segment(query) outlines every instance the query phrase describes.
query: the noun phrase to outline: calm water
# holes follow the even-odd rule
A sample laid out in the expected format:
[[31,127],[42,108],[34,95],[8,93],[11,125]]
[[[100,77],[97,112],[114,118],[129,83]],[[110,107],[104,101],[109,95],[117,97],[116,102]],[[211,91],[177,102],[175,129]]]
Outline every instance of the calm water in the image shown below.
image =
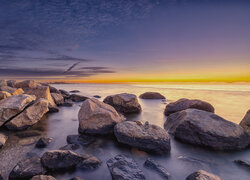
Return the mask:
[[[162,156],[151,155],[137,150],[137,149],[119,145],[114,139],[109,139],[97,138],[90,146],[79,149],[79,153],[87,152],[96,156],[101,159],[103,163],[98,169],[91,171],[81,170],[77,170],[73,172],[61,174],[53,174],[57,179],[66,180],[72,177],[77,176],[83,177],[87,180],[97,179],[106,180],[112,179],[106,164],[108,159],[122,153],[127,154],[133,157],[142,169],[148,179],[162,179],[158,174],[153,171],[146,169],[143,164],[147,157],[153,158],[165,167],[171,174],[173,179],[178,180],[185,179],[187,175],[199,169],[203,169],[216,174],[227,180],[234,180],[236,179],[245,180],[249,179],[250,171],[236,165],[232,161],[235,159],[246,159],[250,160],[250,149],[236,152],[226,153],[210,151],[205,149],[181,143],[171,138],[171,154]],[[108,95],[125,92],[132,93],[139,95],[144,92],[149,91],[157,91],[163,94],[167,99],[167,103],[174,101],[180,98],[195,98],[208,101],[215,107],[216,113],[227,119],[236,123],[240,122],[246,112],[250,107],[250,86],[242,85],[201,85],[181,85],[164,85],[160,86],[154,85],[114,85],[92,84],[58,84],[54,87],[61,89],[70,90],[76,89],[81,91],[80,94],[88,96],[98,95],[102,96],[101,100]],[[61,107],[59,113],[49,114],[44,119],[27,131],[34,131],[42,133],[42,135],[54,138],[53,141],[46,149],[35,149],[33,143],[40,137],[26,138],[20,138],[11,134],[6,146],[0,152],[0,168],[4,176],[7,178],[9,172],[18,161],[26,158],[28,154],[41,156],[45,151],[59,148],[67,144],[66,139],[67,135],[78,133],[78,125],[77,116],[81,103],[77,103],[74,107]],[[126,118],[133,120],[149,121],[150,123],[158,125],[162,127],[166,118],[163,114],[164,109],[166,105],[160,100],[138,100],[142,106],[142,113],[138,115],[131,115]]]

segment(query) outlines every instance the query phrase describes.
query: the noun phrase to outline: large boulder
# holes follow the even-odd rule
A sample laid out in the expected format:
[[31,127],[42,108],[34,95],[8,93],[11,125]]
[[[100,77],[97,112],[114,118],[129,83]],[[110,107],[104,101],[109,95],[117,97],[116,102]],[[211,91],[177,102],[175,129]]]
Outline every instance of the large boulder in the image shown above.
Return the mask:
[[53,99],[51,95],[50,90],[48,86],[38,86],[35,88],[30,88],[25,90],[26,95],[27,94],[34,95],[38,98],[43,98],[47,100],[48,100],[49,104],[49,111],[52,112],[58,112],[59,110]]
[[143,99],[166,99],[163,95],[157,92],[146,92],[142,94],[138,97],[140,98]]
[[145,151],[153,152],[158,154],[162,154],[169,153],[171,148],[170,145],[170,138],[167,132],[163,129],[158,126],[148,124],[148,122],[143,125],[140,123],[135,122],[131,121],[125,121],[117,124],[114,129],[114,133],[119,143],[120,142],[138,148]]
[[39,175],[32,177],[31,180],[57,180],[52,176],[42,175]]
[[0,133],[0,149],[4,146],[8,138],[9,137],[4,134]]
[[123,120],[123,116],[122,118],[113,107],[98,100],[94,98],[90,99],[88,99],[84,101],[78,114],[79,126],[79,132],[83,133],[92,134],[108,134],[113,133],[113,129],[115,125]]
[[35,102],[35,103],[31,105],[27,108],[20,114],[15,117],[5,124],[6,127],[10,130],[22,130],[26,129],[31,126],[35,124],[49,111],[48,106],[48,102],[46,99],[40,98],[40,99]]
[[4,99],[11,96],[12,95],[8,92],[4,91],[0,91],[0,100]]
[[103,102],[112,106],[119,112],[124,114],[135,113],[139,113],[141,111],[141,107],[136,96],[137,95],[125,93],[121,93],[123,94],[118,94],[106,97]]
[[248,135],[241,126],[234,123],[230,122],[215,114],[210,112],[194,109],[188,109],[169,115],[165,124],[165,128],[168,132],[173,134],[176,138],[184,142],[197,145],[208,147],[217,150],[232,150],[243,149],[249,145],[250,139]]
[[7,86],[4,86],[0,87],[1,92],[2,91],[5,91],[11,94],[12,95],[19,95],[24,93],[23,89],[19,88],[18,89],[16,88],[11,87]]
[[131,158],[124,155],[118,155],[113,158],[112,158],[107,161],[107,165],[113,178],[113,180],[144,180],[146,179],[144,174],[135,161]]
[[33,80],[23,80],[25,81],[17,82],[15,85],[15,87],[18,88],[27,89],[31,88],[35,88],[39,86],[41,86],[41,84]]
[[9,120],[15,116],[19,113],[21,112],[36,99],[36,96],[24,94],[20,94],[22,95],[12,96],[7,98],[0,101],[0,126],[2,126],[5,122]]
[[211,173],[209,173],[203,170],[199,170],[199,171],[193,173],[189,175],[186,179],[187,180],[222,180],[221,178]]
[[244,117],[240,123],[240,127],[241,125],[250,136],[250,109],[249,109]]
[[40,175],[44,175],[46,172],[46,170],[42,165],[40,161],[40,158],[34,157],[32,157],[25,160],[23,160],[17,163],[17,164],[10,173],[9,178],[10,180],[17,179],[29,179],[33,177],[33,176]]
[[165,111],[164,110],[165,115],[169,115],[176,112],[184,110],[190,108],[202,110],[210,112],[214,112],[214,107],[210,104],[207,102],[199,100],[191,100],[183,98],[175,102],[170,103],[166,106]]
[[59,106],[64,104],[64,98],[61,93],[51,93],[51,95],[53,99],[57,106],[58,105]]

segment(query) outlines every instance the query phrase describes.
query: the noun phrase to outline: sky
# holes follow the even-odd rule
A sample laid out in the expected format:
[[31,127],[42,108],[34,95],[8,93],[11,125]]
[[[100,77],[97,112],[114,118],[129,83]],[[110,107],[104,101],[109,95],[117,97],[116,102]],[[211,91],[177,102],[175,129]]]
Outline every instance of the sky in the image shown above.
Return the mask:
[[83,0],[0,0],[0,79],[34,79],[48,81],[89,82],[209,82],[250,82],[250,0],[244,0]]

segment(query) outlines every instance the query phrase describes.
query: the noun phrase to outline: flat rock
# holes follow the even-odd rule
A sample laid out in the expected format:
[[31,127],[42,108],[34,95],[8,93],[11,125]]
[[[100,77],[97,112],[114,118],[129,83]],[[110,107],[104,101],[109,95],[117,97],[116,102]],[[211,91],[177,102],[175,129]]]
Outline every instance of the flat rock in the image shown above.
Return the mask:
[[244,117],[240,123],[240,127],[241,125],[249,135],[250,137],[250,109],[249,109]]
[[17,82],[16,81],[15,87],[18,88],[26,89],[35,88],[39,86],[41,86],[41,84],[33,80],[23,80],[25,81]]
[[166,106],[165,111],[164,110],[165,115],[169,115],[176,112],[184,110],[190,108],[202,110],[210,112],[214,112],[214,107],[210,104],[207,102],[199,100],[191,100],[183,98],[175,102],[170,103]]
[[248,168],[250,168],[250,161],[248,160],[234,160],[235,163],[241,166]]
[[29,131],[24,131],[16,132],[15,135],[16,136],[20,138],[25,138],[29,137],[40,136],[41,134],[41,132],[36,130],[27,130]]
[[4,146],[8,138],[9,137],[4,134],[0,133],[0,149]]
[[146,92],[142,94],[138,97],[140,98],[143,99],[166,99],[163,95],[157,92]]
[[71,94],[69,97],[69,99],[73,101],[74,102],[81,102],[86,100],[87,98],[88,100],[88,97],[80,95],[75,94]]
[[113,133],[114,125],[124,120],[117,112],[113,107],[98,100],[94,98],[91,99],[88,99],[83,102],[78,114],[79,126],[79,132],[81,133],[94,134],[108,134]]
[[41,137],[36,144],[36,147],[39,148],[43,148],[47,146],[51,143],[52,139],[52,138],[45,137]]
[[186,179],[187,180],[222,180],[221,178],[211,173],[209,173],[203,170],[199,170],[199,171],[193,173],[189,175]]
[[113,158],[112,158],[107,161],[107,165],[113,178],[113,180],[144,180],[146,179],[144,174],[135,161],[131,158],[124,155],[118,155]]
[[22,95],[12,96],[7,98],[0,101],[0,126],[2,126],[5,122],[9,120],[24,110],[24,108],[31,104],[36,98],[35,96],[24,94],[20,94]]
[[43,116],[49,111],[48,106],[48,102],[46,99],[40,98],[35,103],[31,105],[27,108],[20,114],[15,117],[5,124],[6,127],[10,130],[22,130],[26,129],[31,126],[35,124],[39,121],[40,121]]
[[125,93],[121,93],[123,94],[118,94],[106,97],[103,102],[112,106],[119,112],[125,114],[133,113],[137,113],[141,112],[141,107],[136,96],[137,95]]
[[170,178],[170,174],[164,167],[153,160],[149,158],[145,161],[144,165],[148,168],[153,170],[159,173],[163,178],[168,180]]
[[17,164],[10,173],[9,178],[10,179],[29,179],[33,177],[34,176],[38,175],[42,175],[46,173],[46,171],[41,164],[40,159],[36,157],[32,157],[25,160],[23,160],[17,163]]
[[168,132],[173,134],[176,138],[184,142],[196,145],[208,147],[215,150],[236,150],[245,148],[249,145],[250,139],[248,135],[241,126],[226,120],[219,116],[213,113],[196,109],[188,109],[169,115],[165,123],[165,128]]
[[118,141],[118,142],[126,144],[132,146],[132,147],[136,147],[142,150],[159,154],[162,154],[169,153],[171,148],[170,145],[170,138],[167,132],[163,129],[158,126],[154,125],[149,125],[147,122],[143,125],[139,123],[131,121],[125,121],[117,124],[114,129],[114,133]]
[[4,99],[8,97],[13,96],[8,92],[4,91],[0,91],[0,100]]
[[57,106],[58,105],[59,106],[63,104],[64,102],[64,96],[63,98],[62,94],[58,93],[51,93],[51,95],[53,99]]
[[52,176],[42,175],[39,175],[32,177],[31,180],[57,180]]

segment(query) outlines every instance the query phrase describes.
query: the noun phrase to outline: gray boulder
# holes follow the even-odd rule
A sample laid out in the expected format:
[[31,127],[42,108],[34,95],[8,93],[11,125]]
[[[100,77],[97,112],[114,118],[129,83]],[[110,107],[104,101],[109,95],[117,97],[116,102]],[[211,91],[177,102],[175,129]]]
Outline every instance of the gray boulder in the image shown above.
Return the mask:
[[249,109],[244,117],[240,123],[240,127],[241,125],[250,136],[250,109]]
[[146,92],[142,94],[138,97],[140,98],[143,99],[166,99],[163,95],[157,92]]
[[9,137],[4,134],[0,133],[0,149],[4,146],[8,138]]
[[148,168],[153,170],[159,173],[163,178],[168,180],[170,177],[170,173],[161,165],[157,163],[153,160],[149,158],[145,161],[144,165]]
[[5,124],[6,127],[10,130],[22,130],[26,129],[31,126],[35,124],[39,121],[40,121],[43,116],[49,111],[48,106],[48,102],[46,99],[40,98],[35,103],[31,105],[27,108],[20,114],[15,117]]
[[199,171],[193,173],[189,175],[186,179],[187,180],[222,180],[221,178],[211,173],[209,173],[203,170],[199,170]]
[[59,93],[51,93],[51,95],[53,99],[56,104],[56,105],[61,106],[59,105],[63,105],[64,101],[64,97]]
[[103,102],[112,106],[119,112],[125,114],[133,113],[137,113],[141,112],[141,107],[136,96],[137,95],[125,93],[121,93],[123,94],[118,94],[106,97]]
[[199,100],[191,100],[183,98],[175,102],[170,103],[166,106],[165,111],[164,110],[165,115],[169,115],[176,112],[184,110],[190,108],[202,110],[210,112],[214,112],[214,107],[210,104],[207,102]]
[[35,96],[24,94],[20,94],[22,95],[12,96],[7,98],[0,101],[0,126],[2,126],[5,122],[9,120],[15,116],[19,113],[23,111],[24,109],[25,108],[33,102],[36,98]]
[[184,142],[192,144],[197,145],[203,146],[211,148],[215,150],[236,150],[245,148],[249,145],[250,139],[248,135],[241,126],[234,123],[230,122],[215,114],[210,112],[194,109],[188,109],[169,115],[165,124],[165,128],[168,132],[173,134],[176,138]]
[[114,125],[122,121],[123,119],[117,112],[113,107],[98,100],[94,98],[90,99],[88,99],[83,102],[78,114],[79,126],[79,132],[81,133],[94,134],[108,134],[113,133],[113,131]]
[[170,145],[170,138],[167,132],[163,129],[158,126],[154,125],[150,125],[146,122],[145,125],[131,121],[125,121],[117,124],[114,129],[114,133],[118,141],[118,142],[126,144],[131,146],[136,147],[142,150],[152,152],[159,154],[162,154],[169,153],[171,148]]
[[144,174],[135,161],[131,158],[124,155],[118,155],[113,158],[110,159],[106,162],[111,174],[113,178],[113,180],[144,180],[146,179]]
[[56,180],[54,177],[45,175],[39,175],[32,177],[31,180]]
[[9,179],[13,180],[14,179],[29,179],[33,177],[33,176],[40,175],[44,175],[46,172],[46,168],[45,170],[41,164],[40,159],[36,157],[31,157],[31,158],[18,162],[16,166],[14,167],[9,176]]

